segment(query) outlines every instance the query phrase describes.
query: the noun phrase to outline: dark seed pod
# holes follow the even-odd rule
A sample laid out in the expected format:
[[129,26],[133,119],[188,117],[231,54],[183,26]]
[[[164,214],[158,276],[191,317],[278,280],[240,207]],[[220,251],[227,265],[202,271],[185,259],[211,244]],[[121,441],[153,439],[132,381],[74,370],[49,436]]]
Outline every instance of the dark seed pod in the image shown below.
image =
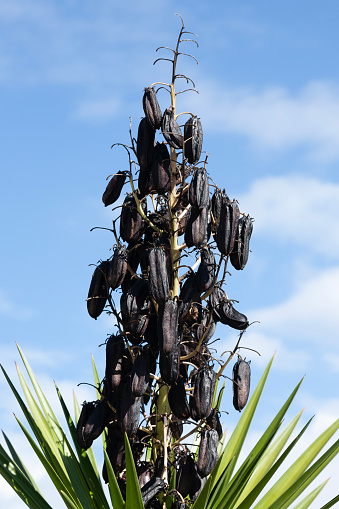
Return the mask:
[[141,464],[137,466],[137,472],[139,483],[140,488],[142,488],[146,483],[150,481],[153,474],[154,468],[153,463],[151,462],[142,462]]
[[213,318],[213,314],[211,317],[210,313],[206,313],[203,318],[201,323],[197,328],[196,334],[197,340],[199,342],[204,334],[203,344],[207,344],[213,336],[216,329],[216,323]]
[[102,200],[105,206],[106,207],[112,204],[117,201],[120,196],[122,189],[126,179],[127,173],[126,171],[118,171],[112,178],[109,182],[102,197]]
[[78,445],[82,448],[87,450],[92,445],[93,439],[89,439],[85,433],[85,427],[88,420],[90,416],[93,412],[95,408],[95,402],[84,402],[82,408],[77,425],[76,433],[76,437]]
[[149,194],[155,193],[155,190],[153,182],[153,178],[152,174],[151,167],[150,167],[145,170],[140,169],[138,179],[138,187],[141,199]]
[[172,175],[171,160],[169,152],[165,143],[157,143],[154,150],[154,157],[152,165],[152,178],[154,187],[158,194],[163,195],[170,190],[171,186]]
[[217,246],[219,250],[223,255],[228,256],[232,252],[234,244],[236,234],[238,230],[238,225],[240,213],[238,205],[236,201],[230,202],[223,203],[221,208],[219,224],[217,229],[216,238]]
[[169,385],[175,384],[179,376],[180,356],[179,344],[172,352],[168,357],[161,352],[160,353],[160,357],[159,364],[161,377],[164,382]]
[[[120,473],[125,467],[125,447],[123,438],[118,438],[113,436],[109,436],[107,441],[106,450],[110,460],[113,470],[116,475]],[[106,461],[104,462],[102,473],[103,478],[106,484],[109,482],[108,478]]]
[[105,373],[106,381],[108,385],[110,391],[115,391],[119,386],[121,381],[122,375],[122,366],[124,347],[124,341],[122,335],[111,335],[106,344],[106,366]]
[[240,313],[236,310],[234,308],[231,302],[227,301],[219,305],[217,309],[217,313],[220,322],[233,328],[237,330],[242,330],[246,329],[249,325],[248,319],[245,315]]
[[202,126],[199,118],[193,116],[186,121],[184,128],[185,156],[190,164],[194,164],[198,162],[201,154],[203,137]]
[[188,247],[194,247],[200,248],[204,247],[207,243],[210,237],[211,231],[211,225],[210,208],[199,209],[195,207],[192,207],[190,217],[186,228],[185,235],[185,242]]
[[251,372],[250,371],[250,363],[243,360],[238,360],[234,366],[233,371],[233,402],[234,408],[240,412],[245,406],[249,397]]
[[196,275],[193,271],[186,280],[181,289],[179,296],[179,311],[178,309],[179,317],[179,323],[181,324],[185,322],[188,316],[192,303],[198,299],[200,295],[199,293],[198,280]]
[[186,395],[184,379],[180,376],[178,379],[177,383],[172,385],[169,391],[168,396],[168,400],[172,411],[175,416],[179,419],[185,420],[189,419],[190,415],[190,408],[187,399]]
[[178,225],[178,236],[180,236],[184,234],[189,221],[190,215],[190,214],[189,210],[183,209],[178,209],[177,217]]
[[139,424],[141,398],[133,396],[130,382],[128,380],[124,385],[120,404],[118,408],[118,421],[123,432],[125,432],[129,437],[135,434],[138,428]]
[[197,276],[199,283],[199,287],[200,293],[206,292],[213,286],[215,282],[215,278],[216,264],[214,255],[212,250],[206,248],[201,250],[201,262],[199,268],[197,272]]
[[140,427],[139,427],[135,435],[131,438],[130,439],[130,443],[133,456],[134,460],[136,463],[139,461],[143,454],[146,444],[150,441],[151,437],[151,436],[144,428]]
[[203,488],[207,480],[206,477],[202,478],[200,476],[198,473],[195,465],[192,481],[191,488],[189,493],[191,502],[195,502]]
[[216,408],[212,409],[206,420],[206,422],[211,429],[215,429],[218,433],[219,440],[221,440],[223,434],[218,412]]
[[122,246],[117,246],[114,251],[113,257],[108,266],[107,275],[107,284],[114,290],[120,286],[124,279],[127,271],[128,257],[128,253],[126,249]]
[[105,306],[108,292],[107,291],[106,275],[108,267],[108,263],[109,262],[105,261],[100,263],[96,268],[93,274],[88,294],[87,303],[87,309],[90,316],[95,319],[101,314]]
[[253,229],[253,221],[249,216],[239,218],[237,234],[236,235],[233,250],[230,256],[230,260],[233,266],[237,270],[243,270],[248,260],[249,250],[249,243],[250,239]]
[[150,266],[148,282],[150,290],[153,297],[155,301],[159,304],[164,304],[168,298],[170,292],[165,251],[161,247],[156,247],[149,250],[149,268]]
[[147,281],[141,279],[137,279],[126,294],[122,294],[120,301],[120,304],[123,320],[127,319],[135,313],[148,313],[150,309],[150,302],[148,298],[149,292]]
[[193,476],[195,463],[193,458],[188,454],[180,459],[177,473],[176,482],[176,489],[182,496],[184,498],[189,494],[192,483]]
[[162,119],[162,112],[159,105],[154,87],[148,87],[144,89],[143,102],[143,106],[144,112],[149,123],[151,127],[155,130],[160,128]]
[[[121,213],[120,220],[120,235],[122,239],[126,242],[135,244],[140,241],[144,231],[145,223],[138,211],[133,194],[128,194],[124,201]],[[142,210],[146,215],[147,209],[147,205],[145,200],[140,202]]]
[[178,333],[178,302],[177,298],[172,299],[170,296],[166,301],[164,305],[159,306],[158,317],[158,338],[160,351],[165,355],[170,355],[174,348],[176,348]]
[[197,471],[199,475],[203,478],[208,476],[212,471],[218,459],[217,447],[218,445],[218,435],[217,431],[212,429],[213,430],[205,430],[201,432],[201,439],[197,461]]
[[138,130],[137,145],[137,156],[141,171],[144,171],[151,166],[153,160],[154,152],[155,130],[151,126],[146,117],[144,117],[140,122]]
[[156,497],[159,493],[163,492],[165,487],[165,483],[163,479],[158,477],[153,477],[150,481],[145,484],[141,489],[141,493],[144,506],[146,507],[154,497]]
[[224,302],[228,302],[228,298],[226,293],[218,286],[215,286],[211,294],[210,295],[210,305],[212,309],[215,321],[220,321],[220,317],[218,313],[219,308]]
[[225,191],[226,190],[221,191],[217,188],[212,196],[212,202],[211,204],[214,223],[218,222],[219,220],[222,206],[225,202],[225,204],[229,202],[229,198]]
[[175,421],[171,421],[169,425],[172,435],[172,436],[175,440],[179,440],[182,435],[183,431],[183,422],[178,420],[173,420]]
[[131,380],[131,388],[133,397],[138,397],[143,395],[147,389],[150,377],[150,367],[149,356],[147,350],[143,350],[135,359],[133,366]]
[[177,122],[174,117],[174,113],[173,113],[172,109],[166,109],[163,116],[162,121],[162,133],[165,139],[170,146],[175,149],[178,150],[183,148],[183,136],[180,128]]
[[208,367],[204,367],[197,372],[192,378],[192,385],[194,385],[194,389],[193,394],[190,398],[190,403],[191,415],[194,420],[198,421],[208,416],[211,410],[216,380],[216,375],[212,368]]
[[84,444],[91,444],[94,440],[100,436],[104,429],[108,424],[108,406],[105,400],[102,400],[94,402],[94,406],[91,406],[88,415],[87,419],[81,427],[81,431],[82,439]]
[[195,172],[189,187],[189,203],[194,207],[199,209],[208,208],[210,200],[209,195],[209,186],[207,174],[205,168],[197,168]]

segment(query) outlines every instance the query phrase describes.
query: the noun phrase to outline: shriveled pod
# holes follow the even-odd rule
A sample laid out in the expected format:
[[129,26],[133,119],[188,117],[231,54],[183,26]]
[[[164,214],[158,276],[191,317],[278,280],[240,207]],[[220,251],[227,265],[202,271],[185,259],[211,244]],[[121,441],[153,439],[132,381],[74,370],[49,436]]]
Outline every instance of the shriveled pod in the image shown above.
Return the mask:
[[156,247],[149,250],[149,276],[148,281],[151,294],[155,301],[159,304],[164,304],[169,297],[170,291],[167,269],[166,257],[164,249],[160,247]]
[[177,474],[176,479],[176,489],[184,499],[189,493],[191,488],[193,478],[194,470],[195,463],[193,458],[188,454],[187,454],[181,458],[179,462]]
[[169,297],[164,304],[159,306],[158,317],[158,338],[160,351],[166,355],[170,355],[176,346],[178,334],[178,302],[177,298],[171,299],[173,298]]
[[[133,194],[128,194],[124,201],[121,213],[120,220],[120,235],[122,239],[126,242],[135,244],[139,242],[144,232],[145,227],[145,223],[138,211],[135,200]],[[142,211],[146,214],[147,210],[147,205],[145,200],[140,202]]]
[[[101,435],[104,429],[108,424],[108,415],[109,417],[107,401],[103,400],[99,400],[101,401],[96,401],[90,404],[85,404],[83,408],[86,419],[80,415],[78,425],[77,436],[82,439],[82,443],[87,446],[86,449],[91,446],[92,442]],[[91,405],[88,408],[87,405]]]
[[129,437],[136,433],[139,425],[141,397],[134,397],[132,393],[131,385],[129,381],[126,381],[123,388],[120,404],[117,409],[118,411],[118,421],[123,432],[125,432]]
[[121,381],[122,375],[122,367],[124,348],[124,341],[123,336],[119,335],[111,335],[106,344],[106,364],[105,373],[106,381],[111,392],[115,390],[119,387]]
[[195,116],[193,116],[186,121],[184,128],[185,156],[190,164],[194,164],[198,162],[200,157],[202,148],[203,134],[202,127],[200,119]]
[[208,476],[212,471],[218,459],[218,454],[217,450],[218,444],[218,432],[213,429],[209,430],[205,430],[201,432],[201,439],[197,461],[197,471],[199,475],[203,478]]
[[243,314],[239,312],[235,309],[230,301],[226,301],[228,302],[224,302],[218,306],[217,311],[218,321],[233,328],[237,330],[243,330],[247,328],[249,324],[247,317]]
[[133,366],[131,379],[131,383],[132,395],[135,397],[139,397],[143,395],[147,389],[150,377],[150,365],[149,356],[147,350],[143,350],[135,359]]
[[145,117],[139,122],[137,141],[137,157],[141,172],[144,171],[151,166],[153,159],[154,153],[155,131],[151,126],[146,117]]
[[146,483],[150,481],[153,474],[154,469],[153,464],[152,462],[146,462],[146,461],[141,463],[141,464],[137,466],[137,474],[140,488],[142,488]]
[[109,262],[105,261],[99,264],[96,268],[93,274],[88,294],[87,303],[87,309],[90,316],[95,319],[101,314],[105,306],[107,298],[108,293],[107,289],[106,276]]
[[141,489],[142,500],[145,507],[147,507],[150,502],[160,493],[164,491],[165,487],[165,482],[162,478],[153,476],[150,481],[145,484]]
[[194,207],[201,209],[208,207],[210,202],[209,193],[209,186],[207,174],[205,168],[197,168],[191,181],[189,188],[189,203]]
[[250,368],[250,362],[246,362],[245,360],[238,360],[233,368],[233,402],[234,408],[240,412],[245,406],[249,397],[251,373]]
[[190,215],[190,211],[186,209],[180,209],[182,208],[178,209],[177,218],[178,230],[177,232],[179,237],[185,233],[187,225],[189,221]]
[[160,351],[159,365],[161,377],[164,382],[169,385],[175,384],[177,380],[179,375],[180,361],[180,337],[178,337],[177,343],[170,354],[167,356]]
[[114,251],[113,257],[108,266],[107,275],[107,282],[108,286],[114,290],[120,286],[124,279],[127,272],[128,258],[128,253],[126,248],[122,246],[117,246]]
[[180,375],[176,383],[172,385],[169,391],[168,395],[168,399],[171,409],[173,413],[178,419],[187,420],[190,416],[190,408],[187,400],[184,379]]
[[204,248],[201,252],[201,262],[199,268],[197,272],[197,276],[199,283],[199,288],[201,293],[206,292],[212,288],[215,282],[216,263],[213,251],[208,248]]
[[183,431],[183,422],[180,420],[172,420],[169,425],[172,435],[172,436],[175,440],[179,440],[182,435]]
[[216,323],[214,319],[213,318],[213,314],[211,315],[210,313],[206,313],[203,317],[201,323],[197,328],[196,334],[197,340],[198,341],[200,341],[203,336],[203,340],[202,343],[206,345],[213,336],[216,329]]
[[135,313],[147,314],[150,309],[150,302],[148,298],[149,292],[147,281],[143,279],[137,279],[133,284],[129,290],[121,296],[120,300],[120,304],[123,320],[127,319]]
[[[195,502],[203,488],[207,480],[206,477],[202,478],[200,476],[197,471],[196,464],[195,466],[192,481],[192,482],[189,494],[191,502]],[[173,505],[172,508],[173,509]]]
[[154,150],[154,156],[152,166],[152,177],[153,185],[158,194],[163,195],[170,190],[171,186],[172,175],[171,160],[169,152],[165,143],[157,143]]
[[88,420],[90,416],[93,412],[95,408],[95,402],[84,402],[82,408],[77,425],[76,434],[76,439],[79,446],[84,449],[88,449],[92,445],[93,439],[89,438],[85,432],[85,428]]
[[175,149],[178,150],[183,148],[183,136],[179,125],[175,119],[174,116],[173,110],[170,108],[165,110],[162,120],[162,133],[165,139],[170,146]]
[[211,224],[210,207],[199,209],[195,207],[192,207],[190,216],[185,232],[185,242],[188,247],[194,247],[200,248],[204,247],[207,243],[210,237],[211,233]]
[[240,218],[238,225],[238,230],[235,239],[233,250],[230,256],[230,260],[233,266],[237,270],[243,270],[248,261],[249,249],[249,243],[253,229],[253,222],[250,216],[246,216]]
[[142,456],[147,443],[150,441],[151,437],[150,433],[145,430],[144,428],[140,427],[137,430],[137,431],[134,436],[130,438],[130,443],[133,456],[135,463],[136,463],[140,460]]
[[119,170],[110,180],[102,196],[102,200],[105,206],[106,207],[116,202],[120,196],[128,172]]
[[142,198],[150,194],[152,194],[156,192],[156,191],[154,187],[153,178],[151,168],[152,170],[152,166],[149,167],[145,169],[140,169],[138,177],[138,186],[140,198]]
[[148,87],[144,89],[143,102],[143,107],[145,115],[151,127],[156,130],[161,127],[162,116],[162,112],[159,105],[154,87]]
[[211,410],[216,380],[216,374],[211,367],[202,367],[192,378],[192,385],[194,385],[194,390],[192,395],[190,398],[190,403],[191,415],[194,420],[198,421],[208,416]]
[[218,222],[220,218],[221,209],[223,204],[229,202],[229,198],[225,191],[226,190],[221,191],[218,189],[216,189],[212,196],[211,205],[211,209],[213,216],[214,224]]
[[236,201],[223,203],[221,208],[219,224],[217,229],[216,238],[217,246],[219,250],[223,255],[228,256],[232,252],[234,244],[236,234],[238,229],[238,225],[240,213],[238,205]]
[[192,272],[186,280],[181,289],[179,296],[179,314],[178,319],[179,323],[184,323],[186,320],[193,302],[200,296],[199,291],[198,281],[196,273]]

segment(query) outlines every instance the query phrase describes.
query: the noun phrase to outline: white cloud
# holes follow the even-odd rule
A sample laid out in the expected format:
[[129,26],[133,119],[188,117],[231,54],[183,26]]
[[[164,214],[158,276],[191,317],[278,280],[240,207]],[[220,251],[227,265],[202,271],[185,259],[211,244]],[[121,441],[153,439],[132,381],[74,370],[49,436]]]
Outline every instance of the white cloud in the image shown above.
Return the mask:
[[100,119],[105,120],[114,116],[117,112],[119,108],[119,102],[114,99],[108,99],[104,100],[99,100],[85,101],[79,105],[78,110],[74,113],[74,117],[83,119],[87,119],[91,120],[96,119]]
[[199,104],[199,114],[203,121],[203,125],[210,129],[216,129],[220,132],[233,132],[246,136],[258,147],[283,150],[302,145],[307,147],[312,157],[321,160],[333,160],[339,158],[339,88],[338,84],[325,81],[311,82],[307,84],[297,93],[292,93],[283,87],[273,87],[262,90],[258,90],[248,87],[234,89],[225,87],[213,82],[204,82],[199,79],[199,101],[191,95],[190,100],[194,111],[195,104]]
[[325,260],[338,260],[339,254],[339,230],[338,226],[339,208],[339,185],[313,178],[292,175],[288,176],[265,178],[254,181],[249,191],[237,197],[242,210],[250,210],[252,215],[255,219],[254,229],[256,235],[268,235],[284,243],[292,243],[306,248],[312,253],[321,254]]

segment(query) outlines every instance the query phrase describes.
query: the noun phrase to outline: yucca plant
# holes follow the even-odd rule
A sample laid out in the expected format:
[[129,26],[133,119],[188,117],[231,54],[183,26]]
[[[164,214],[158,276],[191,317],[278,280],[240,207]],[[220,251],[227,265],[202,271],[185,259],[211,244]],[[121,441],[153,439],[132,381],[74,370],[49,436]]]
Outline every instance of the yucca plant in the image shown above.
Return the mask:
[[[91,447],[94,440],[102,435],[104,450],[103,478],[108,485],[113,508],[192,508],[199,509],[289,507],[339,450],[337,442],[312,464],[315,458],[339,426],[338,420],[314,442],[278,480],[273,476],[306,429],[309,422],[288,447],[284,449],[300,417],[301,413],[281,432],[282,420],[300,385],[292,393],[241,466],[238,460],[272,362],[267,367],[249,402],[250,380],[250,364],[240,356],[240,342],[249,324],[247,317],[236,310],[222,287],[228,272],[228,262],[237,270],[243,270],[247,263],[253,222],[250,216],[240,211],[239,205],[217,186],[207,170],[208,156],[201,162],[203,132],[200,119],[191,112],[176,113],[177,94],[196,89],[193,81],[176,69],[180,55],[196,58],[180,50],[183,44],[196,42],[182,24],[175,49],[160,47],[171,53],[171,58],[158,58],[172,63],[171,82],[157,82],[145,88],[142,102],[145,116],[139,124],[136,141],[130,125],[130,144],[115,143],[112,147],[123,146],[128,156],[128,169],[114,173],[102,197],[105,207],[117,202],[127,179],[131,185],[121,208],[119,231],[114,220],[111,230],[114,239],[113,254],[109,259],[98,262],[92,277],[87,300],[88,314],[96,320],[104,310],[112,316],[118,330],[106,340],[105,376],[101,379],[93,362],[97,400],[83,403],[81,410],[76,400],[74,421],[58,389],[58,394],[69,430],[64,432],[21,350],[19,351],[37,396],[33,396],[19,368],[19,378],[28,406],[23,401],[2,367],[5,376],[20,405],[36,439],[18,422],[68,508],[108,508],[111,504],[106,498]],[[8,453],[1,447],[1,473],[29,507],[45,508],[49,506],[7,437]],[[226,367],[234,357],[238,357],[233,369],[233,401],[235,410],[244,411],[231,437],[227,441],[222,430],[219,411],[225,384],[219,386]],[[210,344],[218,322],[241,332],[226,360],[213,356]],[[170,100],[163,114],[158,101],[156,85],[169,91]],[[320,485],[294,507],[308,507],[324,485]],[[190,89],[176,91],[177,80],[185,80]],[[188,115],[183,134],[179,123],[180,115]],[[115,300],[118,289],[122,291],[119,310]],[[154,143],[159,128],[165,141]]]

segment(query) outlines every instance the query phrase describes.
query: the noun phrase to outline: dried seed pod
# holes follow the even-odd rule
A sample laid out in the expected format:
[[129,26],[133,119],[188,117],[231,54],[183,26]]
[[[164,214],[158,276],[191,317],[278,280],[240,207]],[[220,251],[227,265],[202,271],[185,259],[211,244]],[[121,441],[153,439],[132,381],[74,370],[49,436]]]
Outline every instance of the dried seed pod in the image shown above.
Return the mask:
[[137,279],[126,293],[121,295],[120,304],[123,321],[126,320],[134,314],[137,313],[148,313],[150,309],[150,302],[148,298],[149,294],[149,290],[148,285],[146,280],[141,279]]
[[128,253],[125,247],[121,246],[117,246],[114,251],[113,257],[108,266],[107,275],[107,282],[108,286],[114,290],[120,286],[124,279],[127,272],[128,257]]
[[122,396],[120,403],[117,409],[118,417],[118,421],[123,432],[125,432],[129,437],[135,434],[138,428],[139,424],[141,397],[134,397],[132,393],[131,384],[127,380],[123,387]]
[[169,391],[168,396],[168,400],[172,411],[175,416],[179,419],[185,420],[189,419],[190,415],[190,408],[187,400],[184,379],[181,375],[179,377],[176,383],[172,385]]
[[102,196],[102,200],[105,206],[106,207],[112,204],[117,201],[120,196],[128,172],[124,171],[118,171],[112,178],[109,182]]
[[149,250],[149,268],[150,266],[148,282],[150,290],[153,297],[155,301],[159,304],[164,304],[168,298],[170,292],[165,251],[161,247],[156,247]]
[[110,391],[116,390],[119,386],[121,381],[122,375],[122,365],[124,349],[124,343],[123,336],[119,335],[111,335],[106,344],[106,364],[105,375],[108,386]]
[[154,150],[154,156],[152,166],[152,178],[153,184],[155,189],[159,195],[163,195],[170,190],[171,186],[172,175],[171,160],[169,152],[165,143],[157,143]]
[[155,131],[154,127],[153,129],[145,116],[140,122],[138,127],[137,148],[137,156],[141,171],[144,171],[151,166],[153,159],[154,151]]
[[133,456],[135,462],[137,463],[140,459],[142,456],[147,443],[149,442],[151,438],[151,434],[147,432],[144,428],[140,427],[137,430],[136,434],[131,438],[130,439],[130,443]]
[[203,478],[208,476],[212,471],[218,459],[218,454],[217,450],[218,442],[218,435],[217,431],[212,429],[213,430],[205,430],[201,432],[201,439],[197,461],[197,471],[199,475]]
[[171,421],[169,425],[172,435],[172,436],[175,440],[179,440],[182,435],[183,431],[183,422],[178,420],[173,420],[175,421]]
[[138,177],[138,186],[140,197],[141,198],[142,198],[148,195],[156,192],[154,187],[153,178],[152,174],[151,167],[150,167],[145,170],[140,169]]
[[219,224],[217,229],[216,238],[217,246],[219,250],[223,255],[228,256],[232,252],[234,244],[236,234],[238,229],[238,225],[240,213],[238,205],[236,201],[230,202],[223,203],[221,208]]
[[[113,469],[115,474],[117,475],[124,469],[126,464],[125,459],[125,447],[123,438],[118,438],[114,436],[109,436],[107,440],[106,451],[110,460]],[[108,478],[106,461],[104,461],[102,472],[103,478],[106,484],[109,482]]]
[[170,146],[175,149],[178,150],[183,148],[183,136],[180,128],[176,120],[175,120],[173,111],[170,107],[170,109],[166,109],[163,115],[162,122],[162,133],[165,139]]
[[192,271],[189,276],[186,280],[181,289],[179,296],[179,307],[178,311],[179,315],[179,320],[178,320],[180,324],[184,323],[186,320],[193,302],[199,298],[198,280],[196,274]]
[[245,406],[249,397],[251,372],[250,371],[250,363],[243,360],[238,360],[233,368],[233,402],[234,408],[240,412]]
[[147,389],[150,377],[150,365],[149,356],[147,350],[143,350],[135,359],[133,366],[131,380],[131,384],[132,394],[135,398],[143,395]]
[[184,498],[189,494],[192,483],[193,476],[195,463],[193,458],[188,453],[180,459],[176,479],[176,489],[182,496]]
[[158,495],[159,493],[163,492],[165,487],[165,483],[163,479],[155,476],[141,488],[141,492],[143,503],[145,507],[150,503],[152,499]]
[[143,106],[144,112],[149,123],[151,127],[155,130],[160,128],[162,119],[162,112],[159,105],[154,87],[148,87],[144,89],[143,102]]
[[216,374],[211,367],[204,367],[199,369],[197,373],[192,376],[192,385],[194,385],[194,389],[193,394],[190,398],[190,403],[191,415],[194,420],[198,421],[208,416],[211,410],[216,380]]
[[174,348],[171,354],[167,356],[160,352],[159,366],[160,370],[161,377],[164,382],[169,385],[175,384],[177,380],[179,375],[180,357],[180,350],[179,345],[175,348]]
[[212,429],[215,429],[218,433],[219,440],[221,440],[222,436],[223,436],[222,427],[220,422],[218,410],[216,408],[212,409],[206,420],[207,425]]
[[[125,199],[123,205],[120,218],[120,235],[122,239],[126,242],[135,244],[140,241],[144,231],[145,223],[138,211],[133,194],[128,194]],[[145,200],[140,202],[143,211],[146,215],[147,209],[147,205]]]
[[211,222],[210,209],[209,207],[201,209],[195,208],[197,207],[192,207],[190,216],[185,232],[185,242],[188,247],[194,247],[200,248],[204,247],[207,243],[210,237],[211,231]]
[[190,497],[191,502],[195,502],[203,488],[207,480],[207,477],[201,478],[197,471],[196,465],[195,464],[193,475],[191,487],[189,495]]
[[201,339],[204,334],[203,344],[207,344],[209,341],[213,336],[216,329],[216,323],[213,318],[213,313],[211,316],[210,313],[206,313],[203,318],[201,323],[197,328],[196,335],[198,343]]
[[178,227],[178,236],[180,236],[184,234],[189,221],[190,215],[190,214],[189,210],[183,209],[179,208],[181,209],[178,209],[177,217]]
[[194,207],[199,209],[208,208],[210,200],[209,195],[209,186],[207,174],[205,168],[197,168],[195,172],[189,187],[189,203]]
[[[226,301],[228,302],[224,302],[217,307],[217,316],[219,317],[218,321],[233,328],[237,330],[243,330],[247,328],[249,324],[247,317],[243,314],[239,312],[235,309],[230,301]],[[213,314],[216,315],[216,313]]]
[[158,317],[158,338],[160,351],[162,351],[164,355],[170,355],[173,350],[176,346],[178,334],[178,302],[177,298],[172,299],[170,296],[166,301],[164,305],[159,306]]
[[[101,434],[108,423],[108,415],[109,417],[107,401],[103,400],[99,400],[89,404],[85,403],[83,408],[84,416],[80,416],[78,424],[77,433],[77,438],[79,435],[80,441],[82,444],[87,446],[86,449],[90,447],[93,441]],[[77,442],[81,445],[82,447],[81,443]]]
[[151,462],[146,462],[146,461],[141,463],[141,464],[137,466],[137,472],[139,483],[140,488],[142,488],[146,483],[150,481],[153,474],[154,468],[153,463]]
[[108,262],[104,261],[99,264],[96,268],[93,274],[88,294],[87,303],[87,309],[90,316],[95,319],[101,314],[105,306],[108,294],[107,290],[106,275],[108,267]]
[[203,137],[202,126],[199,118],[193,116],[186,121],[184,128],[185,156],[190,164],[194,164],[198,162],[201,154]]
[[249,243],[250,239],[253,229],[253,221],[249,216],[239,218],[237,234],[236,235],[233,250],[230,256],[230,260],[233,266],[237,270],[243,270],[248,260],[249,250]]
[[218,189],[216,189],[212,196],[211,205],[214,222],[214,223],[219,222],[222,205],[227,203],[229,202],[229,198],[225,191],[226,190],[221,191]]
[[84,433],[87,422],[90,416],[93,412],[95,408],[95,402],[84,402],[82,408],[77,425],[76,433],[76,437],[78,445],[82,448],[87,450],[92,445],[93,439],[88,438],[88,436]]
[[213,251],[208,248],[204,248],[201,252],[201,262],[199,268],[197,272],[197,276],[199,283],[199,287],[200,293],[206,292],[214,285],[215,281],[216,264],[214,255]]

